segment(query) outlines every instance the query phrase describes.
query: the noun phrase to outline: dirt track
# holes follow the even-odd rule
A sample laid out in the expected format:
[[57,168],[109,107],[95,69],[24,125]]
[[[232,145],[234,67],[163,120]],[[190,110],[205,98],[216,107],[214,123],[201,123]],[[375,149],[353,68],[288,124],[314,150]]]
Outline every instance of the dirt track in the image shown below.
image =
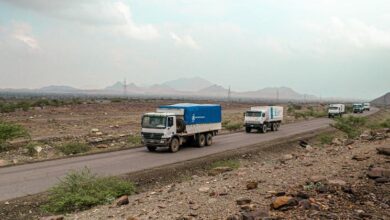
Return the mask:
[[[0,201],[42,192],[46,190],[51,186],[58,182],[61,177],[71,170],[78,170],[87,166],[94,172],[105,175],[119,175],[138,171],[206,156],[217,153],[252,145],[258,145],[265,142],[299,134],[318,129],[329,127],[331,120],[324,118],[311,120],[285,125],[277,132],[264,134],[253,133],[249,134],[243,133],[237,133],[229,135],[223,135],[216,138],[213,146],[200,149],[196,148],[188,147],[175,154],[158,152],[156,153],[150,153],[144,148],[140,148],[101,154],[70,158],[4,168],[0,169]],[[377,109],[375,109],[366,114],[376,113]]]

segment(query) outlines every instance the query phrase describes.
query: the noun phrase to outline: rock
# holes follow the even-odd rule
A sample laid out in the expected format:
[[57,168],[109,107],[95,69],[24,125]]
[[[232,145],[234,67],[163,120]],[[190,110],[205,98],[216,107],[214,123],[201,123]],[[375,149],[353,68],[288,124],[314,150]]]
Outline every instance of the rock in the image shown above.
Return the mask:
[[115,201],[115,204],[118,206],[126,205],[129,204],[128,196],[126,195],[124,195],[120,197]]
[[307,145],[305,148],[306,150],[310,152],[311,150],[312,152],[314,148],[310,146],[312,145]]
[[339,138],[335,138],[332,140],[332,144],[335,145],[337,145],[338,146],[343,144],[341,140]]
[[228,172],[234,170],[230,167],[216,167],[214,168],[210,170],[209,169],[208,175],[213,176],[215,176],[222,173]]
[[308,199],[311,197],[309,195],[303,192],[299,192],[296,194],[296,198],[297,197],[304,199]]
[[197,190],[200,192],[204,192],[205,193],[209,191],[211,189],[208,187],[201,187]]
[[127,220],[138,220],[136,217],[130,216],[125,219]]
[[236,200],[237,205],[242,205],[251,203],[252,200],[248,198],[240,198]]
[[323,182],[326,180],[326,177],[321,175],[313,175],[315,176],[311,176],[309,179],[309,181],[314,183]]
[[354,155],[352,158],[353,160],[362,161],[366,160],[370,158],[369,156],[358,155]]
[[293,155],[289,154],[286,154],[282,156],[281,161],[285,161],[293,159]]
[[40,220],[63,220],[64,218],[64,216],[62,215],[59,215],[55,216],[51,216],[41,217]]
[[385,177],[390,178],[390,169],[386,169],[377,167],[376,168],[372,168],[368,171],[367,176],[370,178],[375,179],[381,177]]
[[299,143],[300,146],[304,148],[306,148],[307,145],[309,145],[307,141],[303,140],[300,140]]
[[390,178],[382,177],[378,177],[380,178],[376,178],[375,181],[377,183],[386,183],[390,182]]
[[95,132],[95,135],[98,136],[102,136],[103,134],[103,133],[99,131],[100,132]]
[[310,200],[306,199],[302,199],[304,200],[300,200],[298,206],[302,208],[307,210],[312,208],[310,207],[312,206]]
[[248,211],[254,211],[256,209],[256,205],[254,204],[245,204],[241,206],[240,205],[241,210]]
[[258,186],[258,182],[256,181],[247,181],[246,185],[246,189],[249,190],[256,189]]
[[345,181],[337,179],[332,179],[334,180],[328,180],[328,184],[330,185],[341,186],[345,186],[347,183]]
[[257,210],[249,212],[245,212],[241,214],[241,216],[237,219],[248,220],[252,220],[267,219],[269,217],[269,213],[268,211],[264,209],[265,210]]
[[276,199],[272,202],[271,207],[274,209],[278,209],[288,204],[291,199],[293,199],[292,197],[288,196],[283,196],[279,197],[275,198]]
[[8,165],[8,162],[6,160],[0,159],[0,167]]
[[346,146],[352,145],[354,142],[355,141],[351,139],[347,139],[343,141],[343,144]]
[[390,147],[379,147],[377,148],[376,149],[378,154],[382,154],[385,155],[390,156]]
[[91,131],[91,133],[94,133],[99,132],[99,129],[97,128],[92,128]]
[[17,164],[19,161],[16,159],[11,160],[13,161],[13,164]]

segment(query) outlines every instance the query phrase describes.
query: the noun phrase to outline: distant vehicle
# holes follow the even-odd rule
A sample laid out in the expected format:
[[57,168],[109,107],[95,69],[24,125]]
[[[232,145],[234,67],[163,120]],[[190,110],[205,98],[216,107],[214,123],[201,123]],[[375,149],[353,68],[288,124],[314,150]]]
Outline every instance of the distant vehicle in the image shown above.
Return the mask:
[[252,129],[255,129],[263,133],[265,133],[269,130],[273,131],[277,131],[283,119],[283,107],[279,106],[259,106],[255,107],[251,107],[250,110],[246,111],[244,121],[245,131],[248,133],[252,131]]
[[337,116],[342,117],[342,116],[345,112],[345,105],[343,104],[330,104],[328,110],[328,117],[331,118]]
[[195,142],[200,147],[212,145],[213,136],[216,136],[218,132],[222,127],[221,122],[222,116],[220,104],[201,104],[181,103],[179,104],[161,106],[154,112],[144,114],[142,118],[142,141],[149,151],[155,151],[159,147],[169,147],[171,152],[177,152],[182,144],[189,142]]
[[363,103],[363,109],[367,111],[370,111],[370,103]]
[[364,108],[363,104],[359,103],[355,103],[357,104],[353,104],[353,113],[362,113],[364,112]]

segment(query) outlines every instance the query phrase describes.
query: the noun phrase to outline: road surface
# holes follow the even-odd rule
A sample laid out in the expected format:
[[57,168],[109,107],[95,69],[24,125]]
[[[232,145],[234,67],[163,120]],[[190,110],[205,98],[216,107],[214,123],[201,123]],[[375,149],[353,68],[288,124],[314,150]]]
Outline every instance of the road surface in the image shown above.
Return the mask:
[[[0,201],[4,201],[10,199],[43,192],[58,182],[61,177],[71,170],[79,170],[85,167],[90,168],[92,172],[104,175],[119,175],[156,167],[206,156],[212,154],[270,141],[280,138],[287,137],[323,128],[329,127],[330,119],[324,118],[310,120],[280,126],[280,131],[263,134],[257,133],[237,133],[215,137],[213,146],[201,148],[187,147],[176,153],[152,153],[147,151],[146,148],[137,148],[125,150],[84,156],[61,159],[9,167],[0,168]],[[379,109],[373,109],[369,112],[364,113],[364,115],[375,113]]]

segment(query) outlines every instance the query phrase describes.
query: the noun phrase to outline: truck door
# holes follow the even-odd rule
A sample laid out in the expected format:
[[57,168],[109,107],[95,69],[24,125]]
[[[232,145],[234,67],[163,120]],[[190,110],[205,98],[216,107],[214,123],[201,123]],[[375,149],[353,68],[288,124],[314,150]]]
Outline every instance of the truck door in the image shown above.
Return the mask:
[[176,135],[176,123],[175,119],[177,118],[174,117],[168,117],[167,124],[167,134],[170,136],[174,135],[175,133]]

